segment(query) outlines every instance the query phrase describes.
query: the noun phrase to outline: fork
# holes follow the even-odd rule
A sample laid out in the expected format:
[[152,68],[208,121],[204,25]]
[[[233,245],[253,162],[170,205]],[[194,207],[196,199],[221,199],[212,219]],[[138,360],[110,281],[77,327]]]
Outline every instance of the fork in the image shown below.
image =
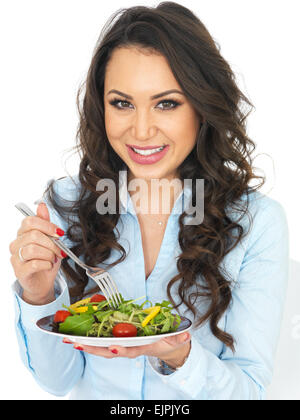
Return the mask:
[[[113,309],[117,309],[122,302],[122,300],[116,284],[109,273],[103,269],[97,267],[93,267],[89,266],[81,261],[61,240],[52,237],[47,235],[54,244],[55,244],[63,251],[77,264],[84,269],[88,277],[90,277],[97,284],[99,288],[102,292],[106,299],[109,305]],[[23,215],[28,216],[37,216],[25,203],[19,202],[15,206]]]

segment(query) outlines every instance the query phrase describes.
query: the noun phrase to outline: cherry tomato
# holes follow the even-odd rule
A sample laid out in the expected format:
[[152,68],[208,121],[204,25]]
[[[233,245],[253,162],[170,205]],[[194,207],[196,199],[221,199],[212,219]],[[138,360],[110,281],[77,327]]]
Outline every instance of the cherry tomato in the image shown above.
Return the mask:
[[127,323],[117,323],[113,328],[112,333],[114,337],[132,337],[137,336],[137,329],[133,324]]
[[61,310],[57,311],[54,317],[54,322],[55,322],[59,323],[64,322],[67,317],[71,316],[71,313],[68,311],[64,310]]
[[91,303],[96,303],[106,300],[105,296],[98,294],[96,294],[92,296],[90,302]]

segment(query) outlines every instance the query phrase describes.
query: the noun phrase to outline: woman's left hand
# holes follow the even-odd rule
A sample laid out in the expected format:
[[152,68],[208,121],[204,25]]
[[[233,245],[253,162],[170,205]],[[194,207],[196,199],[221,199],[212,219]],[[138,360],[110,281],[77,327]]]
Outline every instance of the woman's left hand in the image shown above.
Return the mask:
[[[189,354],[191,346],[191,337],[189,333],[182,333],[175,336],[162,339],[152,344],[130,347],[117,346],[101,347],[90,346],[74,343],[74,348],[90,354],[110,359],[118,357],[133,358],[143,355],[156,357],[164,361],[174,368],[179,367],[182,365]],[[63,342],[69,343],[71,342],[64,338]]]

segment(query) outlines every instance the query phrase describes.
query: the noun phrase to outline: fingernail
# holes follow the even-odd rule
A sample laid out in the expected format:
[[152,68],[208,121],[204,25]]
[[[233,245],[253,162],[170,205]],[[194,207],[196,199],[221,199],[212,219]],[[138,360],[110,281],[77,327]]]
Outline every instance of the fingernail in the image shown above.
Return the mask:
[[63,258],[67,257],[67,254],[63,251],[61,249],[61,255]]
[[110,351],[114,354],[118,354],[118,353],[117,349],[113,349]]
[[60,228],[56,228],[56,234],[60,236],[60,237],[63,236],[64,236],[65,232],[61,229]]
[[84,350],[83,347],[82,347],[78,345],[74,345],[74,348],[78,350],[83,351]]
[[55,256],[54,263],[57,263],[58,259],[56,255]]
[[63,339],[63,343],[69,344],[73,344],[73,342],[65,338]]

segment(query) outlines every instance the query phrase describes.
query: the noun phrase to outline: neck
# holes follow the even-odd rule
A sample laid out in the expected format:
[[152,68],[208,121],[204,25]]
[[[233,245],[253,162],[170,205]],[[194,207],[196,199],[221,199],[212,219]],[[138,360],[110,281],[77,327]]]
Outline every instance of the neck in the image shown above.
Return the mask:
[[131,173],[128,177],[128,191],[136,208],[139,207],[141,214],[154,215],[169,215],[171,212],[175,202],[183,187],[183,184],[181,180],[175,176],[163,178],[163,180],[153,179],[136,178]]

